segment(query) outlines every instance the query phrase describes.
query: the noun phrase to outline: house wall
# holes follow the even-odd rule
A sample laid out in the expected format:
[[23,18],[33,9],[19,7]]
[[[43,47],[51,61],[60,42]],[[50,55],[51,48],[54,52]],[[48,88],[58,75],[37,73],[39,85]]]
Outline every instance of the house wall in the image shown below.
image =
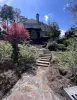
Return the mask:
[[40,33],[40,37],[44,37],[48,35],[45,34],[48,34],[44,31],[41,31]]

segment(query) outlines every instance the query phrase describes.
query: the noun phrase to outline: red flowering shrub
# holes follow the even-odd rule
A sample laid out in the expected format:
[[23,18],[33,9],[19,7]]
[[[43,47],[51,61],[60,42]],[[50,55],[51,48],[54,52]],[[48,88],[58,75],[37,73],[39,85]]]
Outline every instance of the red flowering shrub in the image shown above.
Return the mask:
[[11,26],[6,26],[6,24],[4,23],[2,24],[3,28],[5,28],[6,29],[7,27],[7,34],[4,38],[5,40],[11,42],[9,43],[13,43],[17,44],[24,41],[25,40],[29,39],[29,33],[27,29],[23,26],[19,26],[19,24],[14,22],[14,23],[11,24]]
[[29,33],[27,29],[23,26],[19,26],[19,24],[15,22],[13,23],[9,26],[6,25],[6,23],[2,23],[3,28],[8,30],[6,32],[8,33],[6,34],[5,34],[4,38],[5,40],[10,42],[13,48],[13,50],[12,57],[14,62],[16,63],[18,60],[19,55],[19,51],[18,44],[24,41],[25,40],[29,39]]

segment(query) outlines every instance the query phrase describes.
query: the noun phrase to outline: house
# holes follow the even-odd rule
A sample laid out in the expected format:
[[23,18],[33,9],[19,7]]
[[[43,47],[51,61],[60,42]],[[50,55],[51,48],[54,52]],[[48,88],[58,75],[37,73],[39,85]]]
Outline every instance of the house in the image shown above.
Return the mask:
[[[31,37],[31,42],[36,43],[43,43],[47,41],[48,41],[49,37],[47,35],[47,30],[49,26],[48,25],[44,23],[39,20],[39,14],[36,14],[36,19],[30,18],[32,19],[26,19],[25,22],[25,26],[29,32]],[[22,22],[18,22],[19,26],[23,26],[23,23]],[[0,25],[0,27],[2,31],[2,27]],[[2,36],[2,35],[1,34],[1,36]]]
[[47,31],[48,25],[44,23],[39,20],[39,14],[36,14],[36,20],[32,18],[31,19],[27,19],[25,23],[25,26],[28,30],[31,36],[31,39],[36,43],[42,43],[48,40]]

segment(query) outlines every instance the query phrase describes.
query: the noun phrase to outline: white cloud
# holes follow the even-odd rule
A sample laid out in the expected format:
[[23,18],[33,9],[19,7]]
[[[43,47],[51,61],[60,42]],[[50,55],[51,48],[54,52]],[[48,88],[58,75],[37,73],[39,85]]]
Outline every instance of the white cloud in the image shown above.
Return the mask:
[[68,3],[64,6],[63,10],[66,10],[69,6],[70,8],[70,4]]
[[50,13],[46,15],[45,14],[44,18],[46,22],[49,20],[54,18],[54,14]]
[[49,17],[50,16],[46,15],[44,16],[46,23],[48,21]]
[[61,29],[60,28],[61,33],[60,37],[63,37],[64,36],[66,31]]

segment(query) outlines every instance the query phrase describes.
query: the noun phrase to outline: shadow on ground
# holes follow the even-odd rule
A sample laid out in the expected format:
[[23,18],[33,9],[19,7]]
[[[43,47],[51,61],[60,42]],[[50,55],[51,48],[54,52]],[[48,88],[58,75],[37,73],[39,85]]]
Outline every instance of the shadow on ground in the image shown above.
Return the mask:
[[13,64],[11,59],[9,60],[5,59],[7,60],[0,62],[0,100],[1,100],[2,97],[8,92],[9,92],[9,91],[16,83],[21,77],[22,74],[25,73],[33,75],[37,75],[36,74],[37,67],[35,65],[35,61],[30,60],[32,61],[28,60],[30,61],[28,61],[24,59],[18,61],[18,64]]

